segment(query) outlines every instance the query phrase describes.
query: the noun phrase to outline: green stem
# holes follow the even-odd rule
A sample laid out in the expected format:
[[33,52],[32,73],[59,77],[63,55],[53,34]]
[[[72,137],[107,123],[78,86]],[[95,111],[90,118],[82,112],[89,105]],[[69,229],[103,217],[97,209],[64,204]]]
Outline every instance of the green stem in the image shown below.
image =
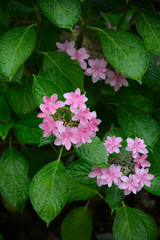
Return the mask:
[[103,30],[99,28],[90,26],[87,26],[88,29],[99,31],[103,32]]
[[61,147],[59,153],[59,155],[57,161],[59,162],[61,159],[62,154],[63,150],[63,147]]
[[101,194],[97,191],[96,190],[96,194],[102,199],[106,202],[107,202],[106,198]]
[[125,18],[130,7],[130,0],[126,6],[125,10],[117,26],[117,29],[119,29],[122,23]]
[[63,154],[63,156],[67,156],[71,154],[75,153],[75,150],[68,152]]
[[38,54],[47,55],[47,53],[42,51],[37,51]]
[[57,155],[58,153],[58,152],[54,145],[52,144],[54,143],[50,143],[51,146],[53,150]]
[[88,208],[88,206],[90,202],[90,200],[88,200],[85,206],[85,208]]
[[[92,5],[92,0],[89,0],[88,11],[87,10],[87,15],[86,19],[88,20],[89,16],[90,17]],[[87,22],[88,24],[88,21]]]

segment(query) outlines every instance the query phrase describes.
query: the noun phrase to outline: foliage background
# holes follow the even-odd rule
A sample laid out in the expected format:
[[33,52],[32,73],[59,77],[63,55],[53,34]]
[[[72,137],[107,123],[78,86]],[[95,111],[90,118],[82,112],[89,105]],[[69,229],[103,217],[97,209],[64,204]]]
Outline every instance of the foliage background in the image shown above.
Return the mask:
[[[131,239],[151,240],[159,239],[160,213],[159,199],[160,191],[160,154],[159,135],[160,113],[159,97],[160,91],[160,66],[155,65],[160,54],[160,4],[158,0],[137,1],[113,0],[55,1],[1,0],[0,5],[0,132],[1,139],[0,146],[0,190],[1,194],[0,217],[0,232],[5,239],[35,239],[95,239],[99,240],[106,239]],[[98,136],[98,140],[94,140],[95,145],[87,145],[69,152],[63,151],[62,160],[70,177],[62,171],[63,165],[59,166],[54,184],[55,196],[58,196],[58,187],[62,191],[58,198],[49,199],[46,194],[44,199],[38,195],[39,191],[50,178],[50,166],[55,167],[59,149],[52,148],[53,136],[44,139],[42,130],[37,127],[41,121],[37,118],[38,108],[44,95],[52,95],[56,91],[63,100],[62,93],[73,91],[79,87],[89,98],[88,106],[97,112],[98,118],[102,119]],[[119,208],[124,198],[123,194],[120,198],[115,194],[115,189],[97,189],[95,182],[90,182],[85,178],[91,170],[91,164],[103,165],[105,161],[105,152],[98,153],[99,148],[107,131],[111,136],[118,133],[128,137],[142,137],[149,148],[149,159],[152,165],[151,170],[155,177],[150,188],[143,190],[135,196],[133,194],[125,199],[125,205]],[[56,41],[64,42],[66,39],[75,40],[77,47],[85,46],[91,52],[102,45],[104,54],[111,66],[127,76],[129,83],[129,88],[123,87],[116,93],[107,85],[102,82],[93,84],[90,77],[85,77],[77,61],[72,61],[66,53],[57,52]],[[39,186],[31,180],[39,170],[46,166],[49,170],[41,175]],[[117,31],[107,29],[108,20],[114,26],[119,27]],[[88,152],[94,153],[92,157],[88,157]],[[58,7],[53,6],[53,2],[58,2]],[[47,224],[51,223],[47,229],[44,220]],[[69,184],[72,190],[69,195]],[[149,215],[151,215],[158,227],[155,224]],[[116,210],[111,216],[111,210]],[[29,199],[29,185],[31,201]],[[97,155],[93,150],[97,149]],[[116,199],[114,205],[112,199]],[[50,207],[56,203],[56,207]],[[136,209],[144,210],[140,212]],[[79,156],[83,159],[78,160]]]

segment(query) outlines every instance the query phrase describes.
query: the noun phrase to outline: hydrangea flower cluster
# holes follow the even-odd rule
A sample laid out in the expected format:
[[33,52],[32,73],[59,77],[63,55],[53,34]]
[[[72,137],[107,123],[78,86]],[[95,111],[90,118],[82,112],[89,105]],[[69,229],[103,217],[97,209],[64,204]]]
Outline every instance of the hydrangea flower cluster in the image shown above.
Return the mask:
[[53,94],[50,99],[47,95],[43,97],[44,104],[41,104],[40,107],[41,113],[37,114],[39,118],[43,118],[43,122],[38,126],[44,130],[44,137],[48,137],[52,133],[56,138],[54,142],[56,146],[64,145],[67,150],[70,150],[72,142],[77,147],[83,145],[81,144],[87,142],[90,143],[92,141],[90,137],[94,137],[99,129],[98,130],[98,126],[102,120],[97,119],[97,115],[95,111],[91,112],[87,107],[85,103],[88,99],[84,94],[83,95],[78,87],[75,92],[66,93],[64,94],[65,102],[57,101],[59,95]]
[[[111,187],[113,183],[118,186],[119,189],[124,189],[124,194],[127,195],[132,192],[135,194],[142,189],[144,185],[150,188],[151,181],[155,176],[149,173],[150,162],[146,160],[148,151],[145,144],[144,145],[144,140],[136,137],[135,139],[127,138],[127,146],[124,150],[121,143],[124,140],[120,137],[113,136],[113,137],[108,136],[104,144],[106,148],[108,156],[109,156],[108,163],[109,168],[93,166],[93,171],[87,175],[91,178],[97,177],[97,184],[100,188],[103,185],[108,185],[108,187]],[[119,150],[122,146],[122,151]]]
[[[101,80],[105,80],[105,83],[110,85],[114,87],[114,91],[117,92],[120,88],[120,87],[124,86],[128,87],[129,86],[128,82],[123,74],[120,74],[116,69],[114,72],[108,69],[107,66],[108,62],[103,58],[99,58],[92,59],[88,53],[85,47],[83,47],[77,50],[75,47],[75,43],[74,41],[68,42],[68,40],[67,40],[63,43],[57,42],[56,45],[58,47],[59,51],[64,51],[70,56],[72,60],[77,60],[80,64],[81,68],[84,70],[84,74],[87,76],[92,76],[92,82],[95,83]],[[110,29],[110,24],[109,27]]]

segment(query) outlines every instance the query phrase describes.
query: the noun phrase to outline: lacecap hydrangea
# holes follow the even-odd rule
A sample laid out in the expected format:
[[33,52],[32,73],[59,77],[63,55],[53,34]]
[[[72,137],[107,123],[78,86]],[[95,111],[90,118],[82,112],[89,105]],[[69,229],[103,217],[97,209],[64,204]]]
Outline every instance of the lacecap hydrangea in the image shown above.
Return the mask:
[[[144,140],[136,137],[135,139],[127,138],[127,147],[122,146],[121,142],[123,141],[121,137],[112,136],[114,137],[108,136],[104,143],[107,151],[108,159],[108,168],[103,167],[93,166],[93,171],[87,175],[91,178],[97,177],[97,184],[100,188],[103,185],[108,185],[109,188],[114,184],[118,186],[119,189],[124,189],[124,194],[127,195],[133,192],[135,195],[139,191],[145,186],[150,187],[151,181],[155,176],[149,173],[149,167],[151,166],[150,162],[146,160],[148,151],[145,144],[144,145]],[[120,150],[121,147],[121,152]]]
[[41,104],[40,107],[41,113],[37,114],[39,118],[43,118],[43,122],[38,126],[44,130],[44,137],[48,137],[52,133],[56,138],[54,144],[58,146],[64,145],[67,150],[70,150],[72,143],[76,145],[76,148],[80,146],[84,143],[92,143],[91,137],[94,137],[99,129],[98,130],[98,126],[102,120],[97,119],[97,115],[95,111],[91,112],[87,107],[85,103],[88,99],[84,94],[83,95],[78,87],[74,92],[69,92],[64,94],[65,102],[61,101],[58,101],[58,96],[55,92],[51,97],[45,96],[43,98],[44,104]]

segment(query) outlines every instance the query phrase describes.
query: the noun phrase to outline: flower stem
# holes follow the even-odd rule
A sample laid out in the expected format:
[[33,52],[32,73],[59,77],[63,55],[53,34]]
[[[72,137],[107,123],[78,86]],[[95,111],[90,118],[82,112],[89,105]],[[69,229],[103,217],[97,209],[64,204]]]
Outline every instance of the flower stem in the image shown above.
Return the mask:
[[96,190],[96,194],[102,199],[106,202],[107,202],[106,198],[101,194],[97,191]]
[[75,150],[68,152],[63,154],[63,156],[67,156],[71,154],[75,153]]
[[61,159],[62,154],[63,150],[63,147],[61,147],[59,153],[59,155],[57,161],[59,162]]
[[50,143],[51,146],[53,150],[57,155],[58,153],[58,152],[54,145],[52,144],[54,143]]
[[117,26],[117,29],[119,29],[126,16],[128,11],[130,7],[130,0],[126,6],[125,10]]

